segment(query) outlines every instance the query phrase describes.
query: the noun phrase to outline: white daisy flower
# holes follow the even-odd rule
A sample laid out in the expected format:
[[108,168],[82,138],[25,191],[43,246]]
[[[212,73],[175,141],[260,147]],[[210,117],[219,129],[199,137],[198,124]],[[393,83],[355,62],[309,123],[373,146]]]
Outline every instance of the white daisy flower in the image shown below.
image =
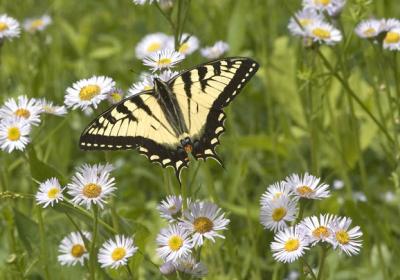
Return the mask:
[[134,255],[138,249],[134,244],[133,239],[129,237],[126,237],[122,235],[116,235],[115,240],[111,239],[104,243],[100,249],[98,255],[98,260],[102,268],[106,267],[110,267],[114,269],[123,266],[127,265],[128,259]]
[[391,29],[387,32],[383,41],[383,45],[384,49],[386,49],[394,51],[400,51],[400,27],[396,27]]
[[314,9],[320,12],[324,12],[328,13],[328,15],[332,16],[336,16],[340,14],[340,13],[343,9],[346,3],[346,0],[303,0],[303,7],[306,8],[310,9]]
[[37,31],[42,31],[44,30],[51,24],[52,20],[50,16],[48,15],[43,15],[42,17],[36,18],[31,18],[24,21],[23,26],[26,31],[29,32],[33,33]]
[[349,228],[352,222],[351,218],[345,217],[341,217],[333,220],[330,224],[330,228],[333,232],[330,238],[330,241],[335,249],[338,248],[350,256],[353,255],[358,254],[362,246],[362,240],[359,239],[363,235],[361,231],[359,226],[356,226],[349,230]]
[[64,197],[62,193],[63,189],[60,184],[57,178],[51,178],[40,184],[39,189],[35,197],[36,197],[37,204],[43,204],[44,209],[45,208],[50,204],[53,208],[54,203],[58,203],[58,202],[63,200]]
[[135,51],[137,59],[144,59],[145,57],[150,55],[165,48],[166,48],[169,38],[169,36],[163,33],[155,33],[147,35],[137,44]]
[[229,50],[230,47],[229,46],[226,42],[221,41],[217,41],[213,46],[206,47],[201,49],[200,52],[202,56],[208,59],[216,59],[220,57]]
[[[72,232],[62,240],[59,246],[59,252],[62,253],[58,256],[58,260],[62,265],[66,265],[68,266],[78,264],[83,265],[85,259],[89,259],[89,254],[84,244],[83,238],[79,232]],[[81,232],[89,241],[91,238],[91,234],[88,232]]]
[[377,37],[380,33],[384,31],[385,26],[385,22],[382,20],[372,19],[368,19],[370,20],[366,20],[362,21],[356,26],[355,31],[357,35],[361,38],[370,39],[368,38],[373,38]]
[[312,175],[306,173],[302,176],[295,174],[290,175],[285,180],[288,185],[292,190],[294,194],[302,198],[313,199],[321,199],[326,198],[330,196],[329,185],[324,183],[320,183],[320,179]]
[[181,226],[189,231],[193,234],[192,236],[193,246],[200,246],[204,244],[204,239],[208,239],[214,242],[216,237],[224,239],[225,237],[221,234],[219,232],[227,229],[227,226],[230,222],[230,220],[225,218],[225,214],[220,212],[223,211],[216,205],[212,203],[208,202],[196,202],[188,205],[188,210],[184,211],[183,216],[181,220],[180,226]]
[[133,3],[137,5],[142,5],[156,3],[160,4],[161,8],[163,9],[167,8],[172,7],[173,3],[173,0],[133,0]]
[[[185,33],[183,33],[180,42],[179,47],[177,51],[183,55],[185,56],[191,54],[199,48],[199,39],[196,37],[192,35]],[[175,41],[174,43],[175,38],[172,36],[170,36],[168,41],[167,44],[167,49],[176,49],[175,46]]]
[[111,78],[103,76],[94,76],[88,79],[83,79],[76,82],[71,87],[67,88],[66,93],[65,99],[64,103],[69,107],[75,109],[80,108],[83,110],[93,107],[96,108],[99,103],[107,98],[107,94],[111,89],[115,87],[115,82]]
[[189,256],[181,259],[177,261],[176,265],[176,269],[181,272],[191,275],[193,277],[198,278],[202,278],[206,276],[208,272],[208,270],[206,266],[201,262],[197,262],[197,260],[191,255]]
[[321,21],[317,21],[310,24],[306,27],[306,36],[311,38],[314,42],[320,43],[324,43],[328,45],[332,45],[336,44],[342,40],[342,35],[340,31],[332,26],[331,24]]
[[[113,165],[108,163],[103,164],[93,164],[95,165],[84,164],[81,166],[77,168],[77,172],[83,173],[94,172],[99,176],[103,174],[104,175],[106,175],[106,173],[109,173],[115,169]],[[111,176],[111,174],[108,175]]]
[[13,116],[22,118],[32,125],[38,125],[40,122],[40,115],[43,111],[42,107],[39,101],[33,98],[30,99],[26,96],[18,96],[16,100],[12,98],[8,99],[5,103],[0,109],[0,118],[8,118]]
[[167,226],[169,227],[162,229],[158,235],[156,240],[158,245],[157,252],[160,257],[166,261],[170,261],[175,262],[180,259],[188,257],[190,255],[192,247],[192,243],[190,237],[190,233],[186,230],[180,227],[176,224]]
[[304,9],[297,12],[293,18],[292,16],[289,22],[288,28],[291,33],[296,36],[302,36],[302,37],[306,36],[306,27],[315,22],[319,22],[323,20],[324,19],[322,15],[318,13],[315,9]]
[[274,242],[271,243],[271,249],[273,252],[273,257],[278,261],[286,263],[290,263],[293,262],[302,256],[308,248],[308,244],[306,236],[296,227],[290,227],[278,232],[274,238]]
[[285,228],[289,225],[286,224],[295,220],[297,211],[297,201],[293,200],[286,196],[282,196],[273,200],[265,201],[265,204],[261,206],[260,217],[260,221],[264,228],[268,229],[272,231],[276,232]]
[[389,31],[394,28],[400,28],[400,20],[394,18],[390,18],[390,19],[383,20],[384,24],[384,31]]
[[341,180],[334,180],[333,183],[333,187],[335,190],[339,190],[343,188],[344,186],[344,182]]
[[170,71],[172,70],[168,69],[163,71],[158,75],[156,76],[163,81],[167,82],[176,76],[179,75],[179,72],[175,71]]
[[158,51],[152,54],[151,54],[143,59],[143,64],[151,68],[153,72],[164,69],[173,67],[184,59],[184,56],[180,53],[170,49],[163,49],[165,50]]
[[182,197],[180,196],[169,195],[171,196],[167,196],[165,200],[161,201],[161,202],[158,207],[157,205],[157,209],[160,213],[160,216],[170,222],[174,222],[178,220],[176,219],[181,215],[182,205]]
[[330,238],[331,238],[333,233],[330,227],[331,222],[337,217],[330,214],[321,215],[319,217],[315,216],[308,217],[302,220],[298,228],[303,229],[304,233],[307,237],[309,242],[312,246],[316,245],[318,241],[326,242],[330,242]]
[[382,196],[383,200],[388,203],[392,203],[396,201],[396,194],[394,192],[390,191],[386,191]]
[[53,102],[45,100],[44,98],[39,100],[39,103],[41,106],[43,113],[45,113],[58,116],[62,116],[66,114],[67,114],[67,110],[65,106],[59,106],[53,105]]
[[68,190],[68,194],[72,195],[72,202],[77,205],[86,205],[86,209],[90,209],[92,204],[95,204],[103,208],[103,204],[106,203],[105,199],[107,199],[116,188],[114,187],[115,183],[115,179],[109,175],[111,174],[103,170],[99,171],[98,166],[95,165],[93,166],[86,165],[82,167],[77,169],[77,171],[73,177],[71,183],[67,185]]
[[367,196],[365,195],[366,194],[360,191],[355,191],[357,192],[353,192],[353,198],[355,201],[366,202],[368,201]]
[[144,91],[152,90],[154,87],[154,80],[153,80],[155,76],[151,75],[141,75],[142,77],[141,81],[135,83],[129,88],[127,96],[128,97],[136,95]]
[[112,104],[116,104],[120,102],[123,98],[124,97],[124,93],[121,89],[117,88],[113,88],[107,93],[107,97],[108,101]]
[[293,195],[292,189],[288,187],[284,181],[281,181],[268,186],[267,190],[262,194],[261,198],[260,203],[262,207],[265,206],[270,203],[271,200],[275,200],[283,196],[286,197]]
[[1,149],[6,152],[10,153],[15,150],[23,151],[27,144],[30,142],[29,135],[31,128],[30,124],[25,120],[20,118],[12,117],[0,121],[0,141]]
[[161,265],[159,269],[162,274],[168,276],[166,275],[170,275],[176,272],[176,270],[175,263],[171,261],[167,261]]
[[7,14],[4,14],[0,15],[0,42],[5,39],[11,39],[15,37],[19,37],[20,33],[20,26],[18,22],[18,21],[13,18],[6,15]]

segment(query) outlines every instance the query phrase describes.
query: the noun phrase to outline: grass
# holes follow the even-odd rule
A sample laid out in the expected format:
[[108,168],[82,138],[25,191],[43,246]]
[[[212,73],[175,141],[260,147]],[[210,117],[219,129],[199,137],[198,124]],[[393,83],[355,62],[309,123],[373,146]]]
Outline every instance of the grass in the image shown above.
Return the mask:
[[[399,213],[399,126],[400,100],[399,55],[357,38],[353,30],[358,21],[371,15],[388,18],[399,16],[400,6],[394,1],[386,1],[350,0],[339,22],[345,35],[344,41],[334,48],[324,46],[317,50],[304,48],[299,40],[290,36],[286,27],[291,14],[300,7],[300,1],[249,0],[245,1],[224,0],[218,1],[193,0],[183,30],[198,37],[204,46],[224,39],[232,46],[229,55],[251,57],[260,63],[261,67],[256,76],[227,110],[226,132],[221,139],[222,145],[217,149],[225,164],[224,169],[211,160],[201,164],[195,177],[195,164],[183,172],[183,182],[189,182],[188,196],[214,201],[228,213],[231,220],[225,239],[205,245],[201,253],[202,260],[208,265],[210,279],[283,279],[291,269],[298,269],[298,263],[283,265],[274,261],[269,246],[274,234],[263,229],[259,222],[259,199],[267,185],[284,178],[291,173],[311,172],[330,184],[335,180],[342,180],[345,188],[333,191],[329,199],[307,205],[304,216],[326,212],[349,216],[363,231],[363,248],[359,255],[352,257],[329,252],[322,279],[400,279],[400,270],[396,263],[400,249],[398,239],[400,227],[397,222]],[[80,133],[93,116],[88,117],[77,111],[72,111],[64,118],[46,117],[32,135],[32,142],[25,153],[0,154],[1,181],[0,208],[0,279],[81,279],[88,276],[88,269],[77,267],[61,267],[57,261],[57,247],[62,237],[77,228],[92,230],[92,214],[81,208],[74,208],[63,202],[52,210],[37,207],[33,198],[38,186],[36,182],[55,175],[66,185],[75,168],[83,163],[111,162],[117,166],[115,174],[118,190],[106,209],[100,213],[98,239],[102,242],[116,232],[133,235],[141,253],[134,256],[130,264],[134,279],[163,279],[158,270],[161,261],[155,254],[155,238],[160,228],[166,225],[159,217],[155,206],[168,194],[181,192],[172,171],[151,164],[136,152],[81,152],[77,146]],[[21,38],[5,43],[1,49],[0,86],[0,101],[23,94],[33,97],[44,97],[62,104],[66,88],[75,81],[93,75],[107,75],[113,77],[119,86],[126,90],[136,79],[143,66],[134,56],[134,45],[146,34],[156,32],[173,33],[168,23],[154,6],[134,6],[130,1],[0,0],[0,11],[18,19],[49,13],[55,21],[46,31],[35,35],[23,33]],[[111,271],[95,268],[98,279],[123,279],[128,277],[126,270]],[[205,61],[197,52],[183,63],[183,67],[189,67]],[[312,268],[318,267],[319,252],[313,249],[307,256]],[[368,199],[364,202],[355,200],[353,195],[362,191]],[[394,201],[389,202],[382,198],[387,191],[395,193]]]

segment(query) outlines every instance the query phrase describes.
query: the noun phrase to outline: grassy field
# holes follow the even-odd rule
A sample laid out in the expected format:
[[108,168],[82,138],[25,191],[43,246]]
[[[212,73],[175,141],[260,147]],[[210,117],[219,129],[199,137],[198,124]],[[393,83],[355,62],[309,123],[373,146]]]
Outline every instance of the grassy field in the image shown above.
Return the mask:
[[[400,269],[397,264],[400,248],[400,226],[398,222],[400,197],[399,141],[400,115],[400,58],[396,51],[383,50],[370,42],[356,36],[354,29],[359,21],[374,16],[381,18],[400,17],[400,7],[396,0],[349,0],[341,16],[335,23],[343,33],[343,40],[337,45],[305,48],[301,39],[291,36],[287,28],[290,17],[301,7],[301,1],[249,0],[183,0],[188,6],[188,16],[181,29],[198,37],[203,47],[221,39],[231,45],[227,56],[243,56],[252,58],[260,64],[260,69],[238,97],[227,109],[226,131],[217,150],[224,163],[225,169],[212,160],[193,164],[182,172],[183,185],[188,187],[187,196],[216,203],[230,220],[224,239],[206,243],[198,253],[208,269],[208,279],[284,279],[290,272],[303,270],[302,262],[283,264],[274,260],[269,246],[275,235],[260,224],[260,198],[267,186],[292,174],[308,172],[318,177],[331,186],[331,197],[305,204],[303,216],[329,213],[350,217],[363,233],[361,253],[350,257],[332,250],[327,255],[321,279],[400,279]],[[77,109],[62,117],[43,115],[41,125],[32,129],[31,142],[23,152],[0,153],[1,183],[0,198],[0,279],[93,279],[93,268],[97,279],[167,279],[158,271],[162,261],[156,253],[156,236],[167,223],[161,219],[156,207],[167,195],[181,194],[181,188],[172,170],[151,163],[134,151],[102,152],[83,152],[78,148],[79,136],[88,123],[108,106],[104,101],[93,115],[88,116]],[[54,22],[45,30],[34,34],[23,32],[19,38],[4,42],[0,50],[0,102],[21,95],[63,103],[66,89],[76,81],[96,75],[105,75],[113,78],[119,87],[126,90],[139,79],[139,73],[146,69],[135,55],[135,46],[146,34],[159,32],[174,35],[170,25],[154,5],[135,6],[132,1],[0,0],[0,14],[5,13],[21,22],[26,18],[49,14]],[[39,183],[55,175],[63,186],[69,183],[77,167],[84,163],[97,164],[107,162],[115,166],[116,191],[100,214],[98,247],[115,232],[132,236],[140,250],[128,261],[132,276],[124,269],[113,270],[81,266],[61,266],[57,259],[59,242],[77,228],[93,232],[92,213],[64,202],[44,209],[36,204],[34,197]],[[195,51],[176,68],[181,70],[208,61]],[[318,248],[313,248],[306,255],[307,261],[317,272],[322,258]],[[188,279],[179,274],[175,279]],[[343,182],[343,188],[333,188]]]

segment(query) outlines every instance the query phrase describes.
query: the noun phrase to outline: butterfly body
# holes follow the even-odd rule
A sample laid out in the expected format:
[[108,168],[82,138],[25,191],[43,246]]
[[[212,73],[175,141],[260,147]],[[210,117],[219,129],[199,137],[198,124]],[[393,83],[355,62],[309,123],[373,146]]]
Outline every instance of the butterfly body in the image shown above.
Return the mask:
[[159,163],[164,167],[170,166],[174,168],[178,179],[182,168],[187,166],[189,162],[189,152],[196,159],[205,159],[210,157],[222,164],[214,149],[219,143],[219,136],[225,131],[224,126],[225,114],[223,110],[236,96],[258,69],[258,64],[253,60],[246,58],[226,58],[203,64],[188,70],[166,82],[155,77],[153,90],[143,92],[125,99],[110,108],[95,119],[82,133],[80,141],[80,147],[85,150],[103,150],[136,149],[147,157],[150,161]]

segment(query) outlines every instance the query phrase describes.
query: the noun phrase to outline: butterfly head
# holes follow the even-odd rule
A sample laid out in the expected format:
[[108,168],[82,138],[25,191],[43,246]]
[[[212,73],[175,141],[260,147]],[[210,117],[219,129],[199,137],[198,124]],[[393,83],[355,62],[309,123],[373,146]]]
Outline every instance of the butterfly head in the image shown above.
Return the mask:
[[181,140],[181,144],[184,150],[187,154],[192,153],[193,149],[193,144],[190,138],[188,137],[185,138]]

